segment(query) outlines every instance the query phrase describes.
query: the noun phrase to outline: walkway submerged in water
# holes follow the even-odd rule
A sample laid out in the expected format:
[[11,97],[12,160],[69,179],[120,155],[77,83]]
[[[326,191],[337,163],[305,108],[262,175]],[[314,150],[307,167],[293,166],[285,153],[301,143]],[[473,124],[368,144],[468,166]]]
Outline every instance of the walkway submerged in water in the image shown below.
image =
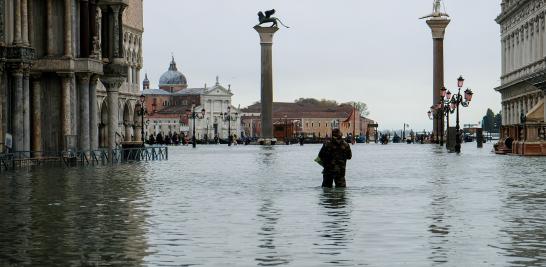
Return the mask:
[[164,146],[151,146],[142,148],[122,148],[110,150],[106,149],[86,151],[67,151],[52,153],[48,153],[32,151],[26,151],[7,154],[0,154],[0,171],[14,170],[20,168],[34,166],[62,166],[66,167],[89,166],[95,166],[113,164],[119,164],[142,161],[157,161],[168,160],[168,147]]

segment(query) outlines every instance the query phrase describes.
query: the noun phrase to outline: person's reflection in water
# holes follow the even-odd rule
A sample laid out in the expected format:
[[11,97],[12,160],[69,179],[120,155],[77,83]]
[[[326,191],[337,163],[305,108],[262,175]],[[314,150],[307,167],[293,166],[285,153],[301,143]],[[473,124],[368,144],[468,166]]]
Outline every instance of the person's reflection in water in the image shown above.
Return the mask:
[[345,259],[341,258],[344,250],[348,248],[349,243],[352,242],[350,223],[351,216],[350,211],[350,206],[347,201],[346,197],[348,193],[345,188],[322,188],[323,191],[320,196],[320,200],[319,204],[324,208],[326,219],[322,222],[323,226],[321,230],[318,231],[320,238],[324,240],[324,242],[320,244],[315,244],[318,254],[327,256],[325,263],[339,265],[351,265],[351,262],[349,258]]
[[269,199],[265,199],[257,214],[258,218],[263,224],[258,234],[260,237],[260,245],[257,247],[262,251],[255,260],[256,260],[260,266],[269,266],[284,265],[290,262],[287,255],[280,255],[275,244],[275,238],[277,237],[278,233],[275,227],[281,215],[280,210],[273,207],[273,202]]

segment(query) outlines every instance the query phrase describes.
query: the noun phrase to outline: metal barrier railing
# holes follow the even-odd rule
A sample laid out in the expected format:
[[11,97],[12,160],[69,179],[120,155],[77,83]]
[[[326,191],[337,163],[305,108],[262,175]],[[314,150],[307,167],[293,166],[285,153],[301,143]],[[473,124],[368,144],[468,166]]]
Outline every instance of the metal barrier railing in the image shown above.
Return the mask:
[[18,167],[27,166],[42,165],[47,162],[60,163],[65,166],[90,166],[112,164],[119,164],[131,162],[146,161],[155,161],[168,160],[168,147],[164,146],[151,146],[140,148],[117,148],[111,150],[107,149],[80,151],[47,152],[39,151],[18,151],[10,153],[0,154],[0,171],[5,170],[13,170]]

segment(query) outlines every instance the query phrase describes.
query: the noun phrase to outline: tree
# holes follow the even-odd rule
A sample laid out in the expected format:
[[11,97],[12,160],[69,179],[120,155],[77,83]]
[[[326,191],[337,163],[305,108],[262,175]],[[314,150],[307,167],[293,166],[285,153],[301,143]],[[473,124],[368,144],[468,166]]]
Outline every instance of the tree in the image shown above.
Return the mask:
[[325,99],[318,100],[314,98],[298,98],[300,99],[296,99],[294,102],[298,104],[306,104],[319,106],[324,107],[334,107],[338,106],[338,105],[337,101],[333,100],[329,100]]
[[363,117],[367,117],[370,113],[368,110],[367,104],[363,102],[358,102],[353,101],[349,102],[343,104],[345,105],[349,105],[353,106],[359,111],[361,116]]
[[494,130],[495,126],[495,113],[490,109],[488,109],[485,116],[483,117],[482,122],[482,127],[484,131],[491,132]]
[[495,118],[494,131],[492,131],[497,133],[500,132],[500,128],[502,124],[502,112],[499,111],[499,113],[495,115]]

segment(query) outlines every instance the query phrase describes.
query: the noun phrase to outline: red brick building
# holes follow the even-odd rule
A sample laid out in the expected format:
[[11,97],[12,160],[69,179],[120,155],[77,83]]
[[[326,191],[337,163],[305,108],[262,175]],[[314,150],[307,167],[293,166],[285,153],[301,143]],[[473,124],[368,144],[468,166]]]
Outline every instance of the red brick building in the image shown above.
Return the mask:
[[[368,125],[375,124],[373,120],[360,116],[358,111],[353,106],[347,105],[342,105],[334,107],[324,107],[319,105],[296,103],[291,103],[275,102],[273,105],[273,114],[274,134],[275,138],[282,140],[285,136],[291,138],[302,135],[309,137],[316,137],[320,138],[329,137],[333,128],[339,128],[344,136],[350,135],[361,136],[373,136],[373,132],[369,132]],[[261,133],[261,121],[260,117],[261,109],[261,104],[255,104],[241,110],[242,114],[241,120],[244,136],[259,137]]]

